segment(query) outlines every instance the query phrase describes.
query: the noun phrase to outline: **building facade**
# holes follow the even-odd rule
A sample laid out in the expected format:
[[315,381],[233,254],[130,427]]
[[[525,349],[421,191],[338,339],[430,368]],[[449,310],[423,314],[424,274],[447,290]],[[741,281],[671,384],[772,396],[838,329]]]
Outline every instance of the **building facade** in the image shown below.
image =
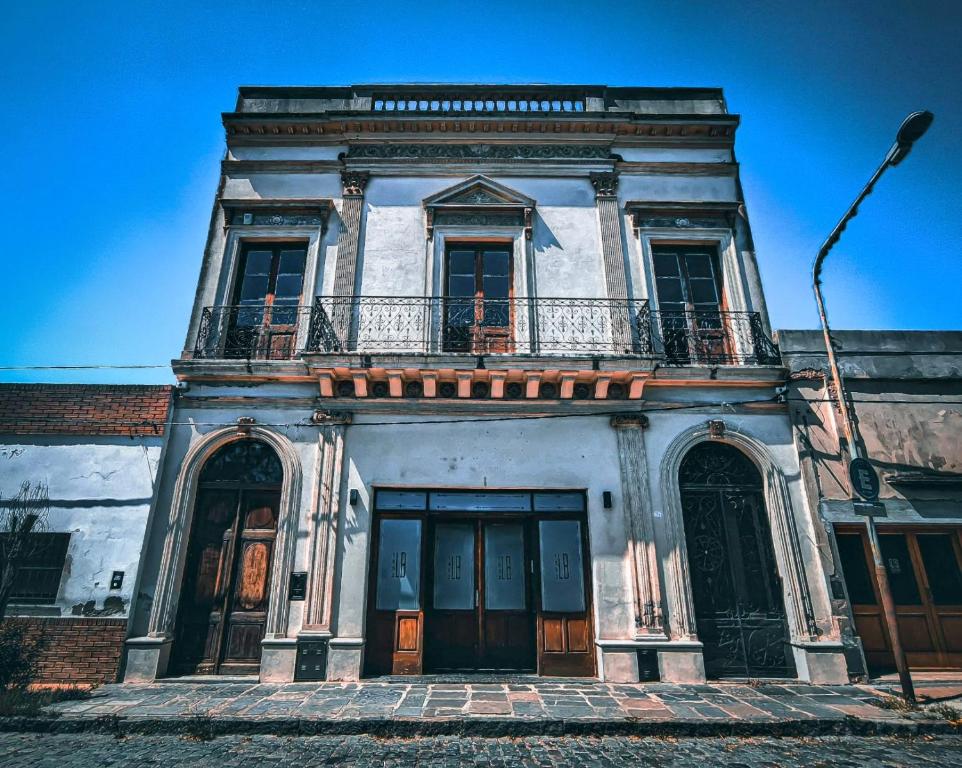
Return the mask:
[[136,589],[146,531],[156,508],[158,480],[171,413],[172,387],[165,386],[15,385],[0,385],[0,520],[6,504],[16,497],[24,482],[36,489],[46,487],[46,518],[27,541],[28,559],[16,575],[5,620],[27,625],[30,635],[45,638],[37,676],[39,682],[97,684],[118,680],[125,642],[136,615],[149,613],[149,600]]
[[[834,332],[842,371],[864,450],[880,476],[880,506],[874,510],[882,554],[891,584],[901,639],[911,669],[962,669],[962,444],[962,332]],[[826,385],[827,366],[821,333],[810,331],[778,331],[781,354],[789,374],[788,398],[807,494],[818,529],[823,565],[831,583],[834,609],[853,674],[876,674],[894,667],[866,537],[864,519],[852,502],[855,497],[846,473],[844,435],[835,393]]]
[[227,146],[184,352],[173,368],[181,382],[139,589],[150,598],[150,614],[137,615],[127,647],[125,680],[195,673],[255,673],[265,680],[354,680],[371,675],[481,670],[595,677],[615,681],[781,676],[844,682],[847,670],[785,406],[777,400],[785,377],[770,331],[734,155],[737,116],[728,113],[721,90],[582,87],[368,86],[340,88],[241,88],[235,111],[223,116]]

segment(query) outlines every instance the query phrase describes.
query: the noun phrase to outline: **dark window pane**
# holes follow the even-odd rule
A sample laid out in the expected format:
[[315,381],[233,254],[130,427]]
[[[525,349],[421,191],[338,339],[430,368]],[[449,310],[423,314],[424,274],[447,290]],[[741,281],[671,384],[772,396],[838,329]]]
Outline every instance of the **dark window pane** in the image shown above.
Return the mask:
[[467,276],[453,275],[449,277],[449,296],[474,296],[475,292],[475,279],[473,275]]
[[920,605],[921,601],[917,582],[914,573],[905,536],[901,534],[886,534],[879,537],[883,560],[888,574],[894,601],[898,605]]
[[446,304],[447,325],[452,326],[458,326],[473,325],[475,320],[475,303],[473,299],[468,301],[462,300],[449,300]]
[[483,271],[484,275],[496,275],[507,276],[509,273],[509,254],[506,252],[493,252],[485,251],[483,259]]
[[691,299],[694,303],[699,303],[716,304],[718,300],[716,288],[714,281],[706,279],[694,279],[690,281]]
[[451,251],[449,255],[448,269],[450,275],[474,275],[475,271],[474,255],[474,251]]
[[962,574],[954,551],[951,534],[919,534],[917,539],[933,600],[936,605],[962,605]]
[[681,283],[678,279],[672,278],[658,278],[657,283],[657,288],[659,303],[670,302],[684,302],[684,297]]
[[245,277],[242,285],[240,297],[241,301],[263,301],[267,294],[268,284],[268,275],[249,275]]
[[509,281],[507,277],[497,277],[485,276],[483,279],[483,290],[485,298],[492,299],[507,299],[509,292]]
[[673,253],[662,253],[654,252],[653,254],[656,276],[660,277],[671,276],[677,276],[680,274],[676,255]]
[[299,274],[286,274],[282,275],[278,275],[275,292],[275,296],[288,298],[293,297],[298,298],[301,292],[303,277]]
[[686,264],[688,273],[691,278],[714,278],[711,258],[709,254],[705,253],[695,253],[686,255]]
[[249,251],[247,254],[245,268],[245,275],[266,275],[270,273],[272,260],[272,251]]
[[306,256],[306,252],[302,250],[294,250],[290,251],[281,251],[278,274],[296,274],[301,275],[304,271]]
[[869,569],[866,560],[863,546],[862,537],[858,534],[837,534],[836,540],[844,577],[851,603],[855,605],[875,605],[876,601]]
[[486,300],[483,304],[483,316],[482,325],[489,327],[506,327],[509,323],[509,307],[507,302],[497,301],[490,302]]

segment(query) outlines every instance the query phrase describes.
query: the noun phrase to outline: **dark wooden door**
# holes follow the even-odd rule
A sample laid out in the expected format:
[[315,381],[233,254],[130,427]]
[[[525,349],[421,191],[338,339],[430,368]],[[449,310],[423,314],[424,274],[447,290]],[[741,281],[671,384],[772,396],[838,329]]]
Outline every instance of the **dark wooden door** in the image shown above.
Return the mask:
[[424,622],[422,578],[423,524],[422,519],[400,516],[380,517],[376,518],[373,534],[374,545],[371,562],[370,581],[373,587],[370,591],[365,653],[365,675],[406,674],[421,674],[423,667]]
[[[962,669],[962,532],[958,529],[942,529],[931,527],[926,529],[881,530],[879,540],[893,595],[901,640],[910,666],[919,669]],[[835,536],[855,621],[868,664],[874,673],[894,668],[894,661],[881,609],[867,538],[862,530],[842,529]]]
[[221,673],[257,673],[260,661],[260,643],[264,635],[271,565],[278,518],[279,490],[203,489],[199,493],[180,604],[176,635],[174,667],[178,673],[216,674]]
[[697,246],[674,246],[660,245],[653,248],[653,254],[660,322],[665,353],[672,361],[680,363],[695,362],[725,362],[732,352],[721,312],[722,296],[720,273],[716,250]]
[[538,546],[539,602],[538,626],[539,648],[539,673],[546,676],[595,676],[594,648],[592,638],[589,593],[587,586],[589,582],[586,536],[583,519],[540,519],[537,523]]
[[469,352],[477,354],[508,352],[513,351],[512,330],[513,319],[512,296],[512,257],[510,247],[499,243],[449,244],[446,255],[444,340],[445,352]]
[[307,250],[306,245],[299,243],[250,243],[243,246],[234,303],[230,310],[225,338],[225,356],[266,359],[289,359],[296,344],[298,309],[302,294]]
[[431,671],[493,671],[518,672],[535,670],[535,615],[531,600],[529,540],[525,518],[493,520],[465,517],[451,521],[433,522],[431,539],[433,547],[429,569],[430,591],[430,609],[425,622],[426,667]]

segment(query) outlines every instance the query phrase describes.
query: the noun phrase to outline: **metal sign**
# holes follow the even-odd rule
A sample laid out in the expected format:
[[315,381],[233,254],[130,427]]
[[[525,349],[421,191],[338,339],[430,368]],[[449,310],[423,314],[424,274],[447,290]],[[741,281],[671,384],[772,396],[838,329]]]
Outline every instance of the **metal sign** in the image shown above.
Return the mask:
[[886,517],[887,513],[885,505],[879,502],[859,501],[854,499],[853,503],[853,510],[856,515],[876,517]]
[[855,458],[849,464],[849,475],[853,489],[863,500],[872,501],[877,500],[879,492],[879,478],[874,468],[865,458]]
[[307,572],[293,572],[290,574],[289,589],[289,601],[304,601],[306,598],[307,584]]

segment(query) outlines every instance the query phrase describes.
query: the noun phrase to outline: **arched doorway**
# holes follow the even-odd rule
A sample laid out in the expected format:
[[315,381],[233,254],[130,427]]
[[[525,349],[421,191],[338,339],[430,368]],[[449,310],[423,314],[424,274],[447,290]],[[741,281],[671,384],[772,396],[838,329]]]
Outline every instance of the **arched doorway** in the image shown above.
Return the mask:
[[253,674],[258,672],[270,590],[269,582],[277,530],[283,471],[278,455],[268,444],[254,439],[242,439],[224,445],[210,457],[201,470],[178,610],[171,668],[175,674]]
[[762,476],[752,461],[737,448],[720,442],[702,442],[690,450],[680,465],[679,478],[686,541],[698,639],[703,643],[706,675],[710,678],[731,677],[794,677],[796,673],[791,651],[781,584],[774,555],[769,524],[765,508]]

